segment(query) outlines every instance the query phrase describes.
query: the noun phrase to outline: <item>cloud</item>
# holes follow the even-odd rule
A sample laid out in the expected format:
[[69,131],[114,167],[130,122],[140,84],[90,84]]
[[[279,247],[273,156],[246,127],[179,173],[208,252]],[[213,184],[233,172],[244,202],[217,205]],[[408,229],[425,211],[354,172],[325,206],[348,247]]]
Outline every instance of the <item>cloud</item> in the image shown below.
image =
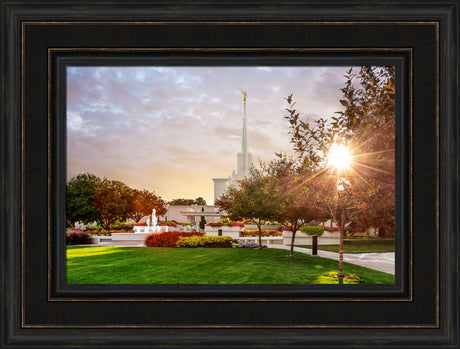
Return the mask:
[[290,150],[288,122],[282,118],[287,114],[285,97],[293,93],[297,108],[304,117],[330,116],[342,107],[338,102],[346,68],[342,67],[121,67],[69,67],[67,71],[67,148],[68,178],[84,171],[119,180],[140,189],[149,189],[166,198],[202,196],[211,201],[213,197],[212,177],[227,177],[236,167],[236,154],[241,148],[241,132],[243,108],[241,88],[248,92],[247,107],[249,146],[254,158],[268,159],[276,152]]

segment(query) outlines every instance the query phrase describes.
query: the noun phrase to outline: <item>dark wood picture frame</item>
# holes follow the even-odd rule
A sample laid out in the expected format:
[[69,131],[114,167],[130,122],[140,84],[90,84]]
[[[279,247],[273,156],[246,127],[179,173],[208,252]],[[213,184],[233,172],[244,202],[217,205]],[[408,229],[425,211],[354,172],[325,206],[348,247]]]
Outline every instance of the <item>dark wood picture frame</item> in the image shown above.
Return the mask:
[[[327,347],[416,348],[459,347],[458,300],[458,142],[459,120],[457,112],[458,38],[458,0],[437,3],[398,1],[389,3],[360,1],[339,3],[326,1],[320,3],[307,1],[287,3],[269,1],[240,3],[210,1],[189,3],[144,1],[133,3],[122,1],[24,2],[2,1],[2,153],[1,221],[2,243],[2,347],[12,347],[197,347],[291,347],[304,348]],[[245,65],[269,61],[278,64],[367,64],[376,63],[397,65],[397,163],[396,284],[387,286],[257,285],[88,285],[65,285],[65,251],[61,232],[65,225],[65,68],[69,64],[168,64],[185,65],[224,64]]]

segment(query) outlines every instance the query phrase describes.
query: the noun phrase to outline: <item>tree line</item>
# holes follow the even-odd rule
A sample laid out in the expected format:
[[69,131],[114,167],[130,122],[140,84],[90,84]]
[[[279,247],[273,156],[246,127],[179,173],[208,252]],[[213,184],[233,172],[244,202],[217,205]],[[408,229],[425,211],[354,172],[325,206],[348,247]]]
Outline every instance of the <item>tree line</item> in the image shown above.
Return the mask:
[[66,214],[67,226],[73,226],[77,221],[86,224],[96,222],[104,228],[109,230],[118,221],[125,221],[129,219],[139,222],[143,217],[151,214],[154,208],[158,217],[166,214],[166,205],[165,201],[153,193],[146,190],[139,190],[131,188],[122,182],[114,180],[102,179],[90,173],[84,173],[73,177],[67,184]]
[[140,221],[143,217],[151,215],[153,209],[156,209],[156,216],[164,216],[167,212],[167,205],[173,206],[180,205],[193,205],[206,206],[206,201],[201,197],[194,199],[178,198],[167,202],[153,192],[145,190],[139,190],[131,188],[123,182],[114,180],[102,179],[91,173],[83,173],[72,178],[67,184],[66,201],[66,218],[68,227],[72,227],[78,222],[85,224],[89,224],[94,222],[106,229],[111,229],[114,224],[118,221],[125,221],[130,218],[136,223]]

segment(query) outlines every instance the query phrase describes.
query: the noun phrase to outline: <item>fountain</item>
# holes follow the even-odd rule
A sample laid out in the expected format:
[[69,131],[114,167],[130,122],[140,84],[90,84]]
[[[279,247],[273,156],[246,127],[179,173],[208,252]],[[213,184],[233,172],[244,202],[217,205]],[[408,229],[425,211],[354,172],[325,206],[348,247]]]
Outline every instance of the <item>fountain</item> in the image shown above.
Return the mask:
[[156,215],[156,209],[152,209],[152,219],[148,218],[146,222],[146,226],[143,227],[139,226],[135,226],[134,229],[135,229],[134,233],[137,234],[143,234],[151,232],[149,231],[155,232],[159,232],[162,230],[168,231],[168,227],[162,227],[158,226],[158,218]]
[[155,232],[158,230],[157,223],[158,223],[158,219],[156,215],[156,211],[155,207],[152,211],[152,231]]

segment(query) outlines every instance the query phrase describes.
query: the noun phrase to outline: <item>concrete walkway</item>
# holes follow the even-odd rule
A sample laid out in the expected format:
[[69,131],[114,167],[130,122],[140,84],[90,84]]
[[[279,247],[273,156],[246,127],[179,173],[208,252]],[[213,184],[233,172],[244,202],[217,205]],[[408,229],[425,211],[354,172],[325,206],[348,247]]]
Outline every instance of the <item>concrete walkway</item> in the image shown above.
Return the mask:
[[[385,253],[373,253],[351,254],[344,254],[344,262],[345,262],[365,267],[394,275],[395,273],[395,252],[387,252]],[[339,253],[319,250],[317,256],[330,259],[339,260]],[[304,253],[311,255],[312,251],[311,249],[298,247],[294,247],[294,251]],[[290,250],[290,246],[280,245],[266,245],[270,248],[275,248],[287,250]]]

